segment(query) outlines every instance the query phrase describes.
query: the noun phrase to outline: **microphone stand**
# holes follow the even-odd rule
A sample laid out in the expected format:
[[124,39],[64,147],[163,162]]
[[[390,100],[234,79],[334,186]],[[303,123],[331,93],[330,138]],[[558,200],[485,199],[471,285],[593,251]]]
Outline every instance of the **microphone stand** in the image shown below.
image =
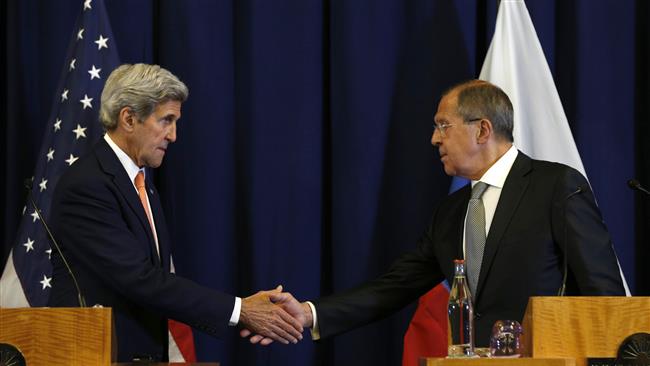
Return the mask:
[[32,188],[32,182],[28,178],[25,182],[25,186],[28,191],[28,199],[33,207],[45,230],[50,240],[54,245],[56,250],[59,254],[69,274],[72,279],[77,292],[79,307],[87,307],[85,300],[82,294],[76,278],[73,273],[69,265],[58,244],[50,230],[46,222],[42,216],[40,210],[36,204],[32,196],[31,192]]

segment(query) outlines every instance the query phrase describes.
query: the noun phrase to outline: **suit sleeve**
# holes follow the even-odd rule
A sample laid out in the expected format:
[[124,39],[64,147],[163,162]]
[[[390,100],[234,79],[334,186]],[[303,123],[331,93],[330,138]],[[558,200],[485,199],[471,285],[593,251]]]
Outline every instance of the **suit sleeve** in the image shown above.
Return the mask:
[[[611,239],[588,182],[579,172],[568,167],[555,192],[554,207],[554,237],[566,251],[570,273],[575,281],[578,294],[583,295],[625,295],[619,268]],[[570,196],[579,187],[583,189],[581,193]]]
[[404,255],[397,259],[386,273],[377,278],[355,288],[340,293],[325,297],[314,302],[317,313],[320,337],[324,338],[345,332],[388,316],[415,300],[444,279],[434,255],[432,239],[433,235],[433,223],[419,240],[417,249],[413,252]]
[[53,206],[58,212],[53,212],[56,234],[66,248],[66,252],[80,265],[100,278],[106,284],[124,297],[144,308],[150,309],[168,318],[176,319],[212,335],[219,336],[226,330],[234,305],[234,297],[199,285],[191,281],[166,272],[162,267],[152,264],[149,244],[143,244],[143,239],[135,234],[136,228],[130,227],[123,216],[129,208],[118,190],[108,182],[97,179],[83,182],[63,183]]

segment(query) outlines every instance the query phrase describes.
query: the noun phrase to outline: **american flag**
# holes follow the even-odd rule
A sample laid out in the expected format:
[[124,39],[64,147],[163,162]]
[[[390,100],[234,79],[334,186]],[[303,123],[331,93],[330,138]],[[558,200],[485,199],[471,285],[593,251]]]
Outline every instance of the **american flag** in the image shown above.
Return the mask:
[[[119,57],[103,0],[84,0],[81,12],[74,27],[57,92],[54,99],[33,178],[31,194],[40,210],[44,219],[48,221],[54,187],[62,173],[80,157],[86,154],[103,134],[103,129],[98,120],[101,93],[106,79],[119,64]],[[50,258],[53,248],[34,208],[28,202],[24,209],[17,235],[0,281],[0,307],[41,307],[47,305],[51,288],[57,284],[52,281],[52,269]],[[170,337],[169,360],[178,362],[192,361],[196,359],[191,329],[187,325],[169,320]]]
[[[103,0],[85,0],[73,31],[57,91],[53,103],[34,173],[31,193],[44,218],[48,222],[53,190],[58,180],[66,169],[87,152],[104,133],[98,118],[100,97],[106,78],[120,63]],[[0,307],[38,307],[47,305],[51,288],[57,284],[52,281],[52,269],[50,258],[53,249],[34,208],[28,202],[25,207],[10,255],[0,282]]]

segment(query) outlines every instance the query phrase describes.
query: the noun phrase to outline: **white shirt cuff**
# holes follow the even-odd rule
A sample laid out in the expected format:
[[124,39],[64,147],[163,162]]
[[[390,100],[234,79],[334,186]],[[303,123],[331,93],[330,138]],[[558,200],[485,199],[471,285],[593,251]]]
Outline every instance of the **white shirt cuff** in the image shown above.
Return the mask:
[[240,316],[241,310],[241,303],[242,301],[240,297],[235,297],[235,302],[232,314],[230,318],[229,325],[230,326],[235,326],[238,324]]
[[313,303],[309,301],[306,301],[310,308],[312,313],[313,322],[313,326],[310,330],[312,338],[312,340],[318,340],[320,339],[320,335],[319,330],[317,319],[317,315],[315,307]]

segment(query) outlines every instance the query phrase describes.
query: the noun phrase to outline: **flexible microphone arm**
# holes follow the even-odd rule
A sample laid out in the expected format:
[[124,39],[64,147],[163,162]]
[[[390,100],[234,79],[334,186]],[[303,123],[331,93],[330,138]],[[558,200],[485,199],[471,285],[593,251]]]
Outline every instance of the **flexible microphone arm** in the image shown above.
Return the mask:
[[563,277],[562,284],[558,292],[557,296],[565,296],[566,285],[568,273],[568,257],[567,250],[568,252],[567,237],[567,208],[568,200],[574,196],[579,194],[585,191],[585,190],[582,186],[578,186],[576,190],[567,195],[564,200],[563,214],[564,222],[564,230],[563,234],[564,238],[563,262]]
[[629,180],[628,181],[628,185],[631,189],[644,193],[649,196],[650,196],[650,191],[649,191],[642,186],[641,185],[639,181],[635,179],[631,179]]
[[85,299],[84,299],[77,281],[67,261],[54,237],[49,228],[46,222],[42,216],[40,210],[33,199],[31,192],[32,190],[32,179],[26,179],[24,183],[26,190],[27,188],[28,193],[27,195],[29,200],[42,224],[49,238],[54,245],[56,250],[59,254],[74,283],[77,292],[79,307],[86,307]]

